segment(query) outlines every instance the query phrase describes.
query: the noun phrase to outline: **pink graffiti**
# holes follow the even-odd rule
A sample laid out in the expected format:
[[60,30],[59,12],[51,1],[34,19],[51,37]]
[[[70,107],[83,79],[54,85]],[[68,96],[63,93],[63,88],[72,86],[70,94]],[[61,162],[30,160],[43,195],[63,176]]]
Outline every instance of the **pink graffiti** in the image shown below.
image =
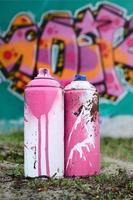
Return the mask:
[[133,62],[132,58],[133,52],[133,18],[127,19],[122,8],[109,4],[104,4],[99,5],[96,10],[91,9],[89,6],[76,12],[75,17],[72,17],[69,12],[53,12],[49,11],[42,19],[40,27],[38,27],[28,15],[18,15],[11,24],[10,29],[4,37],[0,39],[0,69],[7,78],[11,79],[13,83],[11,87],[17,92],[22,94],[24,88],[27,83],[36,73],[37,69],[41,67],[45,64],[49,66],[51,73],[64,85],[70,81],[76,73],[86,74],[88,80],[96,86],[101,95],[112,100],[115,100],[124,93],[124,88],[120,81],[116,72],[116,66],[122,67],[124,71],[124,75],[129,84],[133,86]]

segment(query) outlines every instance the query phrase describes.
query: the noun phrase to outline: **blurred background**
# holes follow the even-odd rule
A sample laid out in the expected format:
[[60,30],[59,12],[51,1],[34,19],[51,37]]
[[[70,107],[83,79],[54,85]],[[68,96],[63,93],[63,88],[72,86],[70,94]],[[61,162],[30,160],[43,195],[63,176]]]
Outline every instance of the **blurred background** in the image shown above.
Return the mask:
[[25,85],[36,75],[38,68],[42,67],[47,64],[52,74],[64,85],[73,79],[74,75],[78,73],[85,74],[90,82],[96,86],[100,94],[100,112],[101,136],[122,137],[133,137],[133,72],[133,5],[132,0],[125,1],[117,0],[110,1],[84,0],[56,0],[52,1],[46,0],[11,0],[0,0],[0,6],[1,10],[0,15],[0,133],[8,133],[21,130],[23,132],[23,107],[24,99],[23,97]]

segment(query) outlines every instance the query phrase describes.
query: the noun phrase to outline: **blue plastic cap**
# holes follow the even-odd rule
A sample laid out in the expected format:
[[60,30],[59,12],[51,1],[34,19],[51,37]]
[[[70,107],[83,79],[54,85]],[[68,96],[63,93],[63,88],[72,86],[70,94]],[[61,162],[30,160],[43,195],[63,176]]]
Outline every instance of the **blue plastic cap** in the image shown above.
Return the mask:
[[77,80],[82,81],[86,81],[86,76],[85,75],[81,75],[77,74],[76,76],[75,74],[75,78],[74,81],[79,81]]

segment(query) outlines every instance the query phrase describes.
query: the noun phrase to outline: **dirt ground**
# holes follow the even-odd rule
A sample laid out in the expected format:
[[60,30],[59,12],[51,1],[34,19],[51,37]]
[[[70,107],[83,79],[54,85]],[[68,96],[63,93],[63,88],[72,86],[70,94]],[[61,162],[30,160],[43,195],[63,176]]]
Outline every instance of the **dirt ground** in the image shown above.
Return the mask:
[[[34,200],[57,199],[61,200],[72,199],[72,200],[85,199],[96,200],[94,199],[105,200],[114,200],[112,199],[121,200],[133,200],[133,171],[132,150],[131,141],[113,141],[113,144],[111,139],[102,141],[101,171],[101,173],[99,176],[95,176],[83,178],[72,178],[56,179],[32,178],[28,179],[24,177],[23,172],[23,139],[22,135],[18,137],[14,136],[7,137],[3,136],[0,136],[0,200]],[[121,154],[117,152],[120,145],[122,150],[120,150]],[[113,151],[110,150],[111,146],[115,144],[117,144],[113,147]],[[113,155],[114,150],[116,147],[116,153]],[[128,148],[128,153],[124,154],[127,150]]]

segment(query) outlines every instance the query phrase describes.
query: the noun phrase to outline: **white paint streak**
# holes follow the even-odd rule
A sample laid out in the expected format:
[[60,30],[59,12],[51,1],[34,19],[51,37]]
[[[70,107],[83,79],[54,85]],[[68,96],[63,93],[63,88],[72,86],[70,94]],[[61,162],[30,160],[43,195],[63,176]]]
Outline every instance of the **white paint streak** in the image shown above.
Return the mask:
[[[80,124],[82,119],[89,120],[91,119],[90,112],[90,111],[92,107],[92,106],[91,104],[88,108],[87,102],[88,100],[92,100],[94,93],[96,90],[95,91],[91,92],[93,91],[85,92],[85,95],[80,97],[79,101],[81,102],[81,105],[84,105],[81,112],[77,118],[72,128],[68,139],[68,143],[70,142],[71,138],[72,135],[74,130],[76,130],[76,129],[78,125],[79,124]],[[91,127],[90,128],[88,127],[89,125],[88,123],[87,126],[89,130]],[[85,108],[86,106],[88,109],[87,111]]]
[[62,91],[60,91],[59,94],[59,98],[57,99],[53,105],[51,110],[48,116],[49,124],[48,128],[49,132],[48,138],[49,144],[49,158],[50,176],[56,175],[55,176],[56,178],[61,177],[63,177],[64,173],[64,103],[62,93]]
[[82,114],[84,110],[83,108],[81,112],[82,113],[80,113],[75,122],[70,133],[68,140],[68,145],[70,142],[71,138],[74,131],[75,130],[77,129],[78,123],[79,125],[82,119]]
[[28,112],[24,112],[26,113],[26,116],[24,117],[28,118],[28,122],[25,122],[24,125],[24,158],[24,168],[25,176],[34,177],[38,176],[38,143],[38,119],[35,117],[30,115],[29,117]]
[[76,90],[80,89],[85,90],[89,90],[90,93],[92,90],[93,94],[96,90],[96,88],[91,84],[87,81],[81,81],[77,80],[79,81],[73,81],[65,87],[65,90],[70,90],[75,89]]
[[[95,142],[94,131],[94,127],[95,125],[93,121],[91,123],[91,117],[92,119],[91,113],[92,105],[93,107],[92,103],[88,104],[88,100],[91,100],[91,102],[94,97],[95,99],[94,93],[89,91],[86,91],[83,96],[80,97],[81,106],[82,105],[83,105],[81,113],[80,113],[75,122],[70,133],[70,135],[68,139],[68,145],[70,142],[73,134],[77,134],[79,132],[73,131],[77,129],[78,124],[80,124],[83,119],[84,125],[83,123],[84,127],[83,132],[84,130],[87,134],[87,137],[82,142],[78,142],[71,150],[67,161],[66,168],[68,168],[68,166],[71,161],[73,157],[75,151],[76,153],[76,150],[79,154],[80,158],[84,158],[82,159],[86,160],[86,158],[84,154],[83,148],[86,148],[87,151],[90,152],[90,150],[89,146],[93,146],[94,149],[95,147]],[[88,123],[86,122],[89,121]],[[85,109],[86,108],[88,109]]]
[[90,167],[92,167],[92,164],[89,160]]
[[84,155],[83,148],[87,148],[86,149],[89,153],[90,151],[89,145],[94,145],[90,143],[90,141],[89,137],[87,138],[81,142],[77,143],[71,150],[69,155],[66,167],[67,170],[69,164],[71,161],[73,157],[75,151],[76,153],[76,150],[79,154],[80,158],[84,158],[82,159],[86,160],[85,153]]
[[45,154],[46,156],[45,152],[46,146],[45,147],[46,142],[45,144],[46,140],[46,118],[44,113],[42,116],[41,114],[41,171],[42,175],[46,175],[47,174],[46,171],[46,157]]

